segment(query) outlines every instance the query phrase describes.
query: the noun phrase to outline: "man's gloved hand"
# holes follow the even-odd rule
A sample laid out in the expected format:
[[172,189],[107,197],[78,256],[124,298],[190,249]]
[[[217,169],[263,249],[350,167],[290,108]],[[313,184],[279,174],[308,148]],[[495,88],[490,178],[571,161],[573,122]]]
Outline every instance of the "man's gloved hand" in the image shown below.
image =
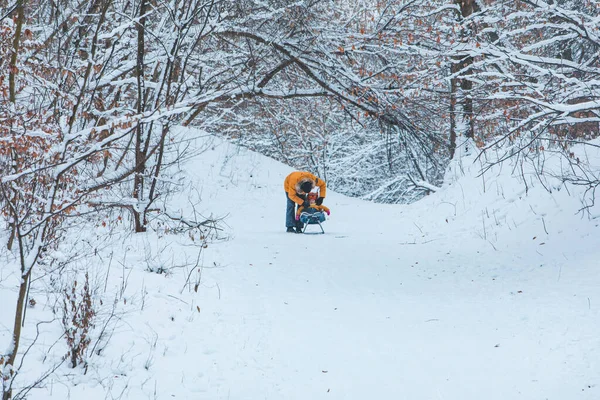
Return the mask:
[[305,199],[302,205],[305,209],[310,207],[310,203],[309,200]]
[[325,197],[318,197],[316,201],[316,205],[322,205],[324,198]]

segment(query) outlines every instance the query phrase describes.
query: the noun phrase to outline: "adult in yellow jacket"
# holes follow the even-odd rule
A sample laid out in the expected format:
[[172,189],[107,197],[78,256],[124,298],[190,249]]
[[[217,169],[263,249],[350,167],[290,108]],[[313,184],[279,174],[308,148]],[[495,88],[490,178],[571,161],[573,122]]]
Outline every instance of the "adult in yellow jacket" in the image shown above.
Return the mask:
[[286,207],[286,224],[287,232],[291,232],[302,233],[303,224],[299,221],[295,221],[295,210],[296,206],[309,206],[307,195],[314,187],[319,187],[319,196],[316,202],[317,205],[321,205],[326,195],[326,182],[307,171],[294,171],[285,178],[284,185],[284,189],[286,193],[287,206]]

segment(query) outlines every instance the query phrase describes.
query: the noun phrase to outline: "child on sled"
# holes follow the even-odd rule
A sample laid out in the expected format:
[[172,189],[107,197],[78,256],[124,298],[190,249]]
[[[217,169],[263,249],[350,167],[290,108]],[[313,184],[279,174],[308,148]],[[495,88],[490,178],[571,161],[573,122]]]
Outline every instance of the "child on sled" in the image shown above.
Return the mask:
[[318,196],[318,194],[314,192],[307,193],[307,199],[309,203],[309,207],[300,206],[297,211],[296,216],[296,221],[299,221],[305,224],[305,229],[307,224],[319,224],[325,221],[325,213],[330,216],[330,209],[323,205],[317,205],[316,203]]

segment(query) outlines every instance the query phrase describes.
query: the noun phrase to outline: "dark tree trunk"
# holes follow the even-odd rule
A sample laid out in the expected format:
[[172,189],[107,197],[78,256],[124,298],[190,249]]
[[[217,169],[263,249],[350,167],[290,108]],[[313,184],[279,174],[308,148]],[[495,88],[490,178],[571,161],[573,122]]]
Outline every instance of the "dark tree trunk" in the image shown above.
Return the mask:
[[16,21],[15,34],[13,40],[13,52],[11,56],[9,70],[9,101],[15,104],[16,98],[16,76],[18,72],[17,63],[23,24],[24,24],[24,4],[25,0],[17,0],[15,5],[16,17]]
[[[140,17],[137,27],[137,59],[135,72],[137,81],[137,112],[139,116],[145,110],[144,95],[145,90],[144,73],[145,30],[146,17],[145,17],[147,5],[146,0],[141,0],[139,13]],[[147,144],[144,139],[144,126],[139,122],[136,129],[135,148],[135,171],[134,180],[133,197],[140,202],[144,199],[144,176],[146,168],[146,160]],[[144,218],[144,212],[134,208],[133,214],[135,227],[135,232],[145,232],[146,228]]]
[[[470,69],[473,62],[473,58],[469,56],[466,56],[457,58],[451,68],[451,74],[461,73],[451,80],[450,101],[450,141],[449,146],[450,156],[453,157],[456,149],[456,140],[459,135],[463,135],[469,138],[475,138],[473,111],[474,111],[472,93],[473,86],[472,82],[468,77],[471,73]],[[455,3],[460,7],[461,13],[460,17],[463,21],[475,12],[479,11],[479,7],[474,0],[455,0]],[[464,29],[460,34],[459,42],[467,42]],[[457,117],[461,123],[457,125]]]

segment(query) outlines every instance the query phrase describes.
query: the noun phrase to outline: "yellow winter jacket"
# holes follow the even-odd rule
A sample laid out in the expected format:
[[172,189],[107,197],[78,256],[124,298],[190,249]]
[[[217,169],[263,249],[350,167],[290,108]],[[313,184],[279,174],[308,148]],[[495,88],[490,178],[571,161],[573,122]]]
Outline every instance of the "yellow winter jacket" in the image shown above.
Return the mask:
[[326,184],[323,180],[308,172],[302,171],[295,171],[287,176],[284,182],[284,188],[290,199],[299,205],[302,205],[304,200],[297,195],[300,194],[304,195],[306,194],[300,187],[303,183],[309,181],[313,183],[313,186],[318,186],[320,189],[320,197],[326,197]]
[[[311,204],[309,208],[312,208],[318,211],[324,212],[328,214],[329,216],[330,212],[330,209],[327,207],[323,205],[321,205]],[[300,208],[299,206],[296,215],[296,219],[298,219],[303,211],[304,211],[304,207],[302,205]]]

